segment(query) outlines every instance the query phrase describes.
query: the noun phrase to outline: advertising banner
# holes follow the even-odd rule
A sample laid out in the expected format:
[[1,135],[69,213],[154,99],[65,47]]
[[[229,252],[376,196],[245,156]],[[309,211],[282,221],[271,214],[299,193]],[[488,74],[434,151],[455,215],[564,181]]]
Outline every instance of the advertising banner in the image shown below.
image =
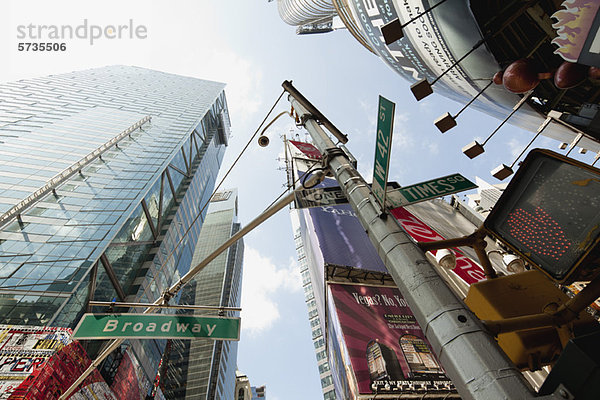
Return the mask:
[[325,263],[387,273],[387,270],[369,239],[363,228],[349,204],[312,208],[308,209],[314,226],[323,258]]
[[389,287],[330,283],[329,286],[338,322],[341,328],[344,344],[349,356],[353,374],[348,381],[357,383],[359,394],[408,393],[430,394],[454,392],[454,387],[438,361],[407,303],[397,288]]
[[[84,371],[91,364],[91,360],[79,342],[73,340],[71,328],[7,325],[0,325],[0,399],[20,400],[25,399],[58,399]],[[145,377],[134,355],[128,349],[123,356],[111,388],[96,369],[81,385],[79,389],[69,398],[75,400],[83,399],[124,400],[143,400],[151,384]]]
[[[446,239],[443,237],[404,208],[401,207],[391,210],[392,215],[396,218],[411,237],[418,242],[427,242],[443,240]],[[456,266],[452,271],[469,285],[485,279],[483,270],[477,263],[466,256],[457,248],[450,249],[456,254]],[[435,255],[436,251],[431,251]]]
[[[319,244],[325,263],[387,273],[388,272],[356,216],[350,205],[338,205],[334,206],[309,208],[309,212],[315,229]],[[411,237],[416,241],[428,242],[446,239],[403,207],[391,210],[392,215],[396,218]],[[456,254],[456,266],[452,271],[469,285],[485,279],[484,271],[477,263],[455,248],[451,250]]]
[[588,65],[600,66],[600,35],[598,34],[600,25],[600,3],[595,0],[577,0],[579,1],[565,0],[561,5],[561,9],[550,16],[557,21],[553,23],[552,27],[557,30],[557,35],[551,42],[559,47],[554,52],[567,61],[575,63],[577,62]]
[[151,382],[146,377],[140,365],[132,351],[129,347],[125,353],[124,353],[111,387],[114,394],[119,400],[145,400],[145,394],[149,392],[151,386]]
[[[48,359],[41,368],[30,374],[12,393],[7,399],[11,400],[58,399],[87,368],[91,364],[91,360],[87,355],[86,351],[77,341],[73,341],[59,350]],[[75,393],[68,398],[75,400],[93,399],[110,400],[117,400],[108,386],[98,371],[94,370],[83,382]]]
[[60,349],[72,342],[70,329],[65,328],[10,325],[0,325],[0,399],[7,399],[26,378],[42,369],[45,363]]

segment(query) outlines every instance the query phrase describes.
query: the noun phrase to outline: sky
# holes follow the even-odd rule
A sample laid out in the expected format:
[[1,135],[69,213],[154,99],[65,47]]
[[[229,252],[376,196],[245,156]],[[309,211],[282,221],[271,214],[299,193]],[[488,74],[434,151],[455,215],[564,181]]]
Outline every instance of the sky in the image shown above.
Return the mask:
[[[534,134],[506,124],[490,142],[482,156],[472,160],[461,154],[461,148],[476,138],[484,139],[500,122],[474,110],[462,113],[455,128],[441,135],[432,121],[445,112],[456,113],[462,106],[435,93],[418,103],[409,91],[409,83],[391,70],[377,57],[366,50],[345,30],[319,35],[297,36],[294,28],[285,24],[278,16],[276,2],[261,0],[84,1],[4,0],[0,17],[0,83],[115,64],[131,65],[226,83],[226,92],[232,125],[232,137],[221,170],[227,170],[281,93],[283,80],[289,80],[349,138],[347,146],[357,159],[359,172],[369,181],[372,177],[375,145],[376,109],[379,94],[396,103],[389,179],[407,185],[458,172],[472,180],[478,175],[491,183],[498,183],[488,172],[501,163],[510,164]],[[289,214],[285,209],[246,236],[242,296],[242,331],[238,357],[238,368],[248,376],[252,385],[266,384],[269,400],[321,398],[321,390],[296,255]],[[294,126],[291,120],[280,118],[266,133],[271,139],[270,147],[262,148],[255,144],[250,146],[222,187],[238,187],[240,221],[244,224],[256,217],[284,190],[285,176],[280,159],[283,155],[282,134],[304,140],[306,134]],[[89,25],[144,25],[145,38],[98,39],[92,43],[86,39],[67,40],[67,50],[60,52],[18,52],[17,25],[82,25],[87,18]],[[540,137],[534,146],[557,149],[558,142]],[[271,117],[290,108],[285,96],[277,105]],[[590,162],[593,154],[578,157]]]

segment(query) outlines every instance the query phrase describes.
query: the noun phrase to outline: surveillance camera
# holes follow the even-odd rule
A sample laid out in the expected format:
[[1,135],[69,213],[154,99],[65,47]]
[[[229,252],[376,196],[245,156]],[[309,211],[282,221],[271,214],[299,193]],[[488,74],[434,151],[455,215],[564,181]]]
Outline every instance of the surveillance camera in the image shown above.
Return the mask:
[[258,139],[258,142],[259,146],[264,147],[268,146],[268,145],[270,141],[268,137],[263,135],[260,135]]

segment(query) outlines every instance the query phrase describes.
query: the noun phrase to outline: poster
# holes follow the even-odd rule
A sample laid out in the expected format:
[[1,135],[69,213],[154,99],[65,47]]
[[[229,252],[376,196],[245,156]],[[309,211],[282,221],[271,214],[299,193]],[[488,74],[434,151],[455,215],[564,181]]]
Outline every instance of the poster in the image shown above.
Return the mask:
[[[10,400],[25,400],[44,399],[51,400],[58,399],[75,381],[87,368],[91,364],[91,360],[79,342],[74,341],[64,346],[54,354],[44,363],[42,368],[37,369],[21,382],[8,398]],[[116,400],[116,398],[98,371],[94,370],[83,382],[75,393],[68,398],[75,400],[85,400],[89,399],[100,400]]]
[[45,364],[56,352],[72,342],[70,329],[65,328],[12,325],[0,325],[0,399],[8,399],[13,392],[18,388],[25,379],[41,370]]
[[355,381],[360,394],[387,393],[446,393],[454,391],[454,387],[437,359],[407,303],[397,288],[392,287],[329,283],[329,288],[335,310],[335,316],[341,330],[345,348],[351,363],[351,382]]

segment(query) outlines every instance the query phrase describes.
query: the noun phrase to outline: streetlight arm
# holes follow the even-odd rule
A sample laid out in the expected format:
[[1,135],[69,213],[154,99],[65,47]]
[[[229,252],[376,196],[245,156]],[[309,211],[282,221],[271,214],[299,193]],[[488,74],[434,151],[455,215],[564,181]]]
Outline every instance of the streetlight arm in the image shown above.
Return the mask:
[[[162,296],[143,312],[145,314],[150,313],[161,305],[167,302],[186,284],[194,278],[203,268],[237,241],[294,200],[294,192],[292,191],[276,203],[270,207],[249,223],[209,255],[205,259],[195,266],[174,285],[164,292]],[[66,400],[74,391],[99,365],[102,361],[124,341],[124,339],[113,339],[106,348],[91,364],[59,398],[59,400]],[[320,181],[324,178],[325,174],[323,171],[319,171],[310,177],[311,182]]]

